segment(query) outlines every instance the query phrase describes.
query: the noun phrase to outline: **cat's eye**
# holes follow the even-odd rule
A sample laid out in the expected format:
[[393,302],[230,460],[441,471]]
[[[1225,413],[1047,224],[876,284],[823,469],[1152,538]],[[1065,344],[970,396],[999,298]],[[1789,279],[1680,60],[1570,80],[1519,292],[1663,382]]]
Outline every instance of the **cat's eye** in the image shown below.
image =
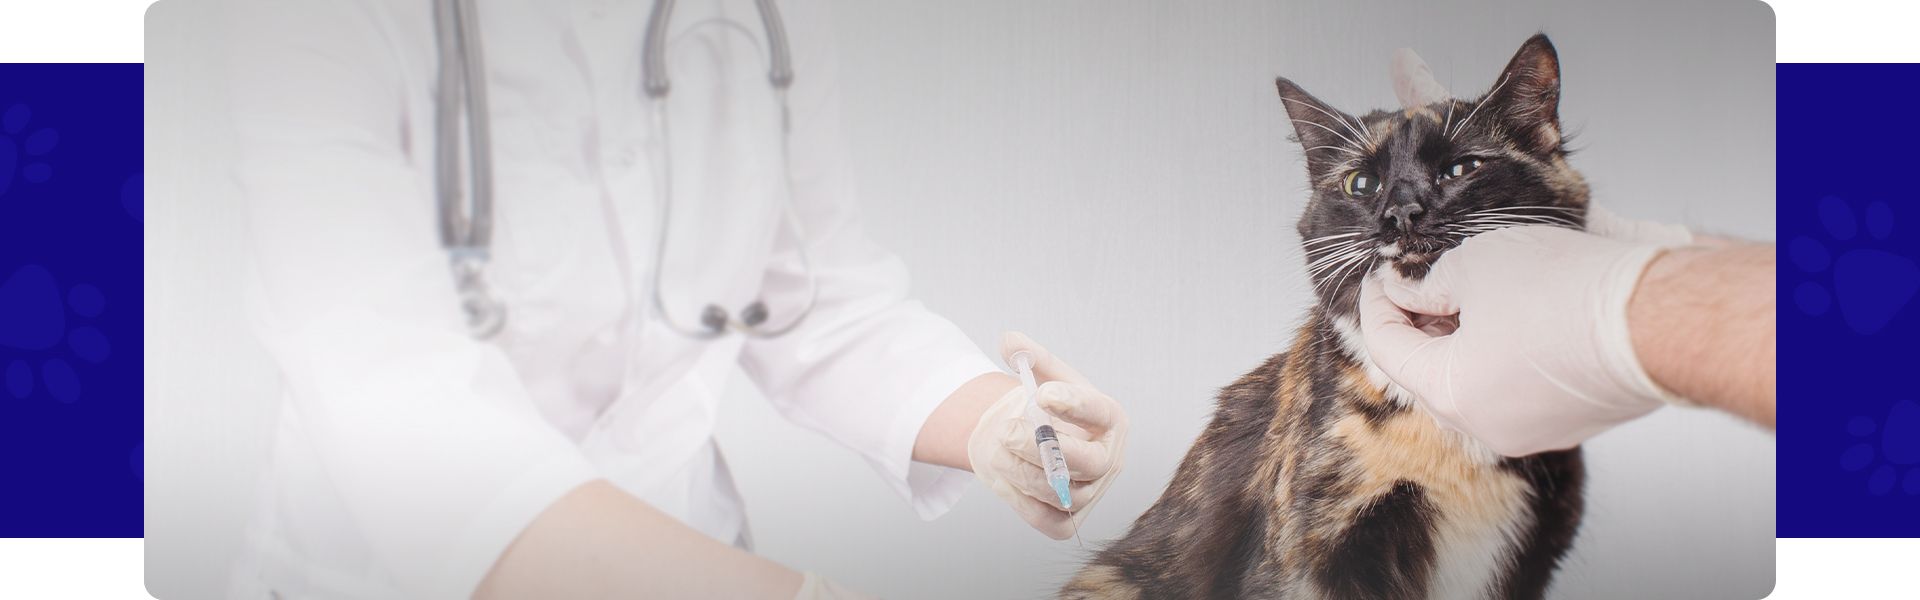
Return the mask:
[[1468,157],[1454,162],[1443,169],[1436,177],[1436,181],[1445,181],[1463,176],[1476,170],[1486,162],[1482,159],[1477,157]]
[[1366,197],[1378,192],[1381,186],[1379,179],[1370,172],[1356,170],[1348,173],[1343,186],[1345,193],[1352,197]]

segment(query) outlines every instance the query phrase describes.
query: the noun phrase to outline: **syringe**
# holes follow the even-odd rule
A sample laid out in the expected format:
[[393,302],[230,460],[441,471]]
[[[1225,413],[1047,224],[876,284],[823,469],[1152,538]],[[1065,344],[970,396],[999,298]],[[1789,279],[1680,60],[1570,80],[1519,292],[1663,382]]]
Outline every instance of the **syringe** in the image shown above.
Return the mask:
[[1021,381],[1028,395],[1026,414],[1028,420],[1038,425],[1034,431],[1039,454],[1039,461],[1050,485],[1058,497],[1063,508],[1071,509],[1072,501],[1069,491],[1069,479],[1066,460],[1058,442],[1057,433],[1051,425],[1051,418],[1037,405],[1037,385],[1032,370],[1032,357],[1029,351],[1021,350],[1013,353],[1010,358],[1011,366]]

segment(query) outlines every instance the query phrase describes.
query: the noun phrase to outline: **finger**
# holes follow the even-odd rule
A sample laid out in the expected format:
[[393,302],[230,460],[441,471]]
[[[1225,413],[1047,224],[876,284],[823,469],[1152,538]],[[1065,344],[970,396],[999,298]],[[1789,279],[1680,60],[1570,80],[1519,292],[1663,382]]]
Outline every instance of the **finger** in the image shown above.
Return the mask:
[[1005,332],[1002,337],[1001,348],[1003,359],[1008,365],[1012,365],[1014,353],[1025,350],[1031,355],[1033,373],[1038,381],[1064,381],[1086,385],[1092,385],[1085,377],[1027,336],[1018,332]]
[[1051,505],[1029,497],[1022,497],[1012,499],[1011,505],[1019,516],[1032,527],[1054,540],[1065,540],[1073,536],[1072,515]]
[[[1068,435],[1058,435],[1057,440],[1066,459],[1069,476],[1073,481],[1090,481],[1106,475],[1111,469],[1112,463],[1107,446],[1098,442],[1088,441]],[[1030,431],[1023,435],[1014,435],[1006,437],[1004,444],[1006,450],[1026,463],[1038,466],[1041,462],[1036,440]],[[1064,431],[1063,426],[1056,431]]]
[[1116,401],[1091,386],[1070,384],[1065,382],[1049,382],[1039,387],[1036,402],[1044,411],[1066,422],[1077,426],[1095,438],[1103,435],[1117,426],[1125,417],[1124,411]]
[[1448,100],[1452,96],[1434,77],[1429,66],[1416,52],[1408,48],[1400,48],[1394,52],[1391,67],[1395,93],[1403,108],[1414,108]]
[[[1031,464],[1021,464],[1011,469],[1006,473],[1008,482],[1028,498],[1039,501],[1058,511],[1070,510],[1066,507],[1062,506],[1057,493],[1041,468]],[[1073,503],[1071,510],[1078,510],[1093,500],[1097,491],[1091,482],[1068,482],[1068,494]]]
[[1441,370],[1433,368],[1450,347],[1455,336],[1433,336],[1415,327],[1406,313],[1387,298],[1383,284],[1376,278],[1368,278],[1363,284],[1360,298],[1361,330],[1368,352],[1378,367],[1394,382],[1420,398],[1429,398],[1447,382],[1432,380],[1444,375]]
[[1653,243],[1671,247],[1691,245],[1697,242],[1696,236],[1684,225],[1647,221],[1638,221],[1622,217],[1597,204],[1590,204],[1586,210],[1585,230],[1589,233],[1622,241]]

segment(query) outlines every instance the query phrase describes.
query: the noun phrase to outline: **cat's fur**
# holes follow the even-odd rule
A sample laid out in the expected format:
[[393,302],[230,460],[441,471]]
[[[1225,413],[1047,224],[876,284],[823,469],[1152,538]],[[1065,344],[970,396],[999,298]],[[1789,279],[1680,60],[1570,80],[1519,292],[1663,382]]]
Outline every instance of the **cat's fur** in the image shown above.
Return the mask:
[[[1191,448],[1162,497],[1118,541],[1103,551],[1061,590],[1062,598],[1541,598],[1574,537],[1582,514],[1583,463],[1578,448],[1516,459],[1499,457],[1456,433],[1441,429],[1371,364],[1357,335],[1356,300],[1361,282],[1376,264],[1386,263],[1408,277],[1423,277],[1434,258],[1472,233],[1525,222],[1577,227],[1584,221],[1588,187],[1568,163],[1558,120],[1559,66],[1554,48],[1544,35],[1527,40],[1485,97],[1352,117],[1327,106],[1285,78],[1276,83],[1305,153],[1313,196],[1298,225],[1318,299],[1290,348],[1221,391],[1214,419]],[[1348,195],[1348,174],[1358,169],[1382,184],[1373,194]],[[1477,157],[1478,168],[1443,182],[1440,172]]]

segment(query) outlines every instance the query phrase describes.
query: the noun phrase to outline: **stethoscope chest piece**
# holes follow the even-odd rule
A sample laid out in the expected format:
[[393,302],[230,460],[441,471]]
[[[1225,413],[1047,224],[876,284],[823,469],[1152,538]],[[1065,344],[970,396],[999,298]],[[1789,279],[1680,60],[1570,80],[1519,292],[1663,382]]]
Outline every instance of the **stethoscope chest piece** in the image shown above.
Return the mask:
[[466,318],[466,325],[470,335],[478,339],[488,339],[494,337],[503,329],[507,319],[507,306],[491,292],[484,277],[487,258],[478,256],[464,256],[456,254],[451,259],[451,266],[460,303]]

